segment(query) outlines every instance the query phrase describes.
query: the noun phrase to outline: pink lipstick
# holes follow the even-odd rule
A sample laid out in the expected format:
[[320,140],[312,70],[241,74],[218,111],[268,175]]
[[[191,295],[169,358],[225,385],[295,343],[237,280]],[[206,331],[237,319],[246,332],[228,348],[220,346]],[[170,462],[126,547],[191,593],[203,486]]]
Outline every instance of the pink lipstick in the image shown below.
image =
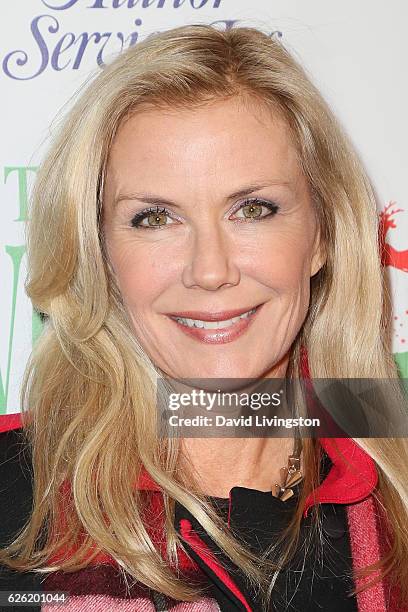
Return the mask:
[[258,314],[263,304],[253,307],[209,313],[202,311],[185,311],[174,313],[168,313],[167,316],[176,324],[179,329],[187,335],[201,342],[212,344],[222,344],[230,342],[241,336],[250,326]]

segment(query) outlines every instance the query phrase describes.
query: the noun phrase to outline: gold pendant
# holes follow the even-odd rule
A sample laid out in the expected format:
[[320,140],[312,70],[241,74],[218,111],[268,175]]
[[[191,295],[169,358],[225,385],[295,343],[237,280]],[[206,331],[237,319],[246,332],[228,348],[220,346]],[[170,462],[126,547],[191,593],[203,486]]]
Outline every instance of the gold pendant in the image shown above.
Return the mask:
[[281,484],[275,484],[272,489],[272,495],[284,501],[285,501],[294,495],[292,488],[302,480],[303,476],[300,470],[300,458],[295,456],[289,456],[288,461],[288,467],[281,468],[280,472]]

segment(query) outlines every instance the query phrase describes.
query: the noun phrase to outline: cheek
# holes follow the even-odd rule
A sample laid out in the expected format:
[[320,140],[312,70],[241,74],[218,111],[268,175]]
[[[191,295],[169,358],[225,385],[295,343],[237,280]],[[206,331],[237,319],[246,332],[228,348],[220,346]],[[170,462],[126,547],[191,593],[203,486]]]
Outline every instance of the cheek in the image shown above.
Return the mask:
[[109,247],[109,257],[116,276],[117,282],[125,303],[129,304],[133,309],[150,303],[172,283],[172,275],[168,261],[144,246],[138,246],[130,241]]
[[264,284],[277,291],[286,292],[298,292],[302,287],[309,286],[310,277],[308,273],[311,254],[310,246],[301,235],[296,236],[283,234],[271,236],[258,242],[256,251],[253,251],[253,255],[250,260],[254,275]]

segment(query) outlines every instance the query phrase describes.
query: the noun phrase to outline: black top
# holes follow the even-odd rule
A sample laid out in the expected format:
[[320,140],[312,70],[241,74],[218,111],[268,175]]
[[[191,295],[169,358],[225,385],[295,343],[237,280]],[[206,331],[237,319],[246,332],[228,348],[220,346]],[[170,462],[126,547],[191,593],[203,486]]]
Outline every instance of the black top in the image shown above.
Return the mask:
[[[356,597],[347,595],[355,586],[351,575],[352,559],[345,506],[338,504],[321,504],[323,544],[319,543],[319,538],[312,526],[312,514],[302,520],[299,544],[295,555],[286,568],[279,573],[271,599],[270,611],[307,612],[327,611],[334,612],[358,612]],[[256,554],[261,555],[288,523],[296,506],[301,483],[294,488],[295,495],[284,502],[270,493],[244,487],[236,486],[231,489],[231,504],[230,529]],[[200,525],[184,507],[176,502],[176,527],[181,518],[188,518],[200,536],[215,552],[233,577],[235,582],[252,606],[254,611],[265,612],[259,595],[251,589],[246,578],[215,545]],[[208,569],[190,547],[186,546],[189,553],[211,580],[211,595],[218,601],[222,611],[237,610],[236,603],[231,602],[230,596],[218,577]],[[228,523],[229,499],[208,497],[223,518]],[[322,480],[332,466],[329,457],[324,453],[322,469]]]

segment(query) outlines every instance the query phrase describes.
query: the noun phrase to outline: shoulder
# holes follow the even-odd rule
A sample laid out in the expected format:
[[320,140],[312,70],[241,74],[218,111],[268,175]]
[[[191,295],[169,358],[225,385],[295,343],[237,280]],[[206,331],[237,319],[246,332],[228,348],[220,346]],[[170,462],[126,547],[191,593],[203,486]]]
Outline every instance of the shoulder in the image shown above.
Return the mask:
[[27,485],[23,484],[31,482],[32,468],[30,450],[22,424],[20,414],[0,415],[0,489],[1,501],[3,501],[5,494],[11,494],[14,499],[18,498],[20,488],[27,490]]
[[5,546],[16,533],[20,529],[24,526],[32,507],[32,467],[30,451],[21,422],[20,415],[0,415],[0,546]]
[[[0,548],[4,548],[13,541],[26,524],[31,514],[33,497],[31,452],[23,428],[20,414],[12,414],[10,415],[0,415]],[[0,563],[0,591],[42,591],[41,575],[29,571],[25,572],[15,571]],[[39,606],[31,606],[29,610],[39,610]]]

